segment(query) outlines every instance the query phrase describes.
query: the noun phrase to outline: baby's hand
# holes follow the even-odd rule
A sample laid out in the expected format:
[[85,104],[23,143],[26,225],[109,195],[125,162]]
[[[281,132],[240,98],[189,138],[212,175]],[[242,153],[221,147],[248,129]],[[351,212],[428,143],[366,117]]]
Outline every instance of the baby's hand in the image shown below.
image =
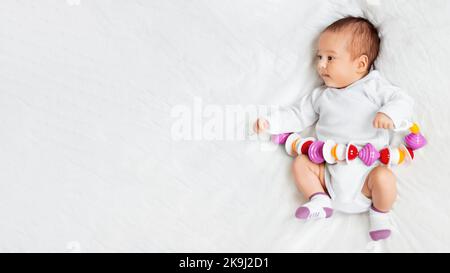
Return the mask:
[[269,128],[269,124],[267,120],[258,118],[253,127],[254,131],[258,134],[263,132],[267,129]]
[[391,118],[385,114],[384,113],[378,112],[376,115],[376,116],[373,121],[373,125],[375,128],[392,129],[394,128],[394,124]]

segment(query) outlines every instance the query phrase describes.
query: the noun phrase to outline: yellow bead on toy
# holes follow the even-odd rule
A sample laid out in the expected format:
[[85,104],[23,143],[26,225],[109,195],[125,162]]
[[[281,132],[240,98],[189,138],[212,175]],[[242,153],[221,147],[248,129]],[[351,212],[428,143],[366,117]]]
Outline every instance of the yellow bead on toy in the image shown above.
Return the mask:
[[410,128],[410,132],[414,134],[416,134],[420,133],[420,129],[418,125],[416,124],[418,123],[413,123],[413,124]]
[[404,160],[405,156],[405,152],[400,149],[398,149],[399,151],[399,158],[398,165],[402,164]]

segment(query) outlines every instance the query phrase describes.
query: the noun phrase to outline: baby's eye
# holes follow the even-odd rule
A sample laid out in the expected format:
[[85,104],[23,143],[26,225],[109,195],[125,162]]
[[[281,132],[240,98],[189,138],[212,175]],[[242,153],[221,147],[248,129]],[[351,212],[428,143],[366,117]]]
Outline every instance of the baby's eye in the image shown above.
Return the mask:
[[328,56],[328,61],[330,61],[334,59],[334,57],[330,56]]
[[320,61],[322,58],[322,56],[321,55],[317,55],[317,57]]

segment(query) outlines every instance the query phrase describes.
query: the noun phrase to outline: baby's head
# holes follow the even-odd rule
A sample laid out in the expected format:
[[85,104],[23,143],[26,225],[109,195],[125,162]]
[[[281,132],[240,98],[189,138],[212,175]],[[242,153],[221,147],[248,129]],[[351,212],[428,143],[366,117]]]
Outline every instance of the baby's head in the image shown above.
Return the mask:
[[367,75],[370,71],[371,67],[378,55],[380,44],[380,40],[377,30],[374,25],[364,18],[352,17],[346,17],[335,22],[326,28],[321,34],[319,38],[317,52],[317,70],[319,74],[324,81],[326,86],[336,88],[344,88]]

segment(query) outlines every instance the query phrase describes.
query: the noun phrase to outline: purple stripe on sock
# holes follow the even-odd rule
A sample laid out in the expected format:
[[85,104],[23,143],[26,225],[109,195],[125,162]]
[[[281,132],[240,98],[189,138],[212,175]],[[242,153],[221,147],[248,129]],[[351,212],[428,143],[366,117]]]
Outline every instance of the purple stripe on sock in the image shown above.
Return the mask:
[[369,234],[372,240],[375,241],[382,240],[388,238],[391,234],[391,230],[387,229],[383,230],[379,230],[370,232]]
[[388,211],[382,211],[374,207],[374,206],[372,203],[371,209],[377,212],[382,213],[388,213]]
[[319,195],[328,195],[324,192],[319,192],[312,194],[309,198],[310,201],[314,196]]

